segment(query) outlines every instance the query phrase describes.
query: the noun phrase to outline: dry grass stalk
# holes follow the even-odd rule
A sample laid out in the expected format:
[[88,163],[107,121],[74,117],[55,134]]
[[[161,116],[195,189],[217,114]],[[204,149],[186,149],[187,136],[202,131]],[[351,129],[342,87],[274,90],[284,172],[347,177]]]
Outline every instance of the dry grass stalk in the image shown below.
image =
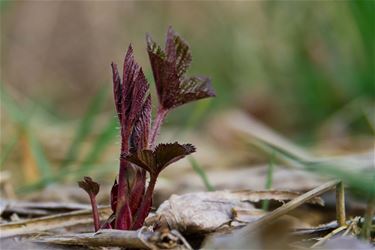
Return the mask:
[[339,182],[336,186],[336,213],[337,221],[339,225],[341,227],[346,225],[346,221],[345,202],[345,191],[343,182]]
[[313,245],[312,244],[311,248],[315,248],[322,245],[326,242],[331,238],[342,231],[346,229],[348,227],[345,225],[343,226],[341,226],[337,228],[328,234]]
[[288,213],[294,209],[316,197],[328,191],[333,189],[339,182],[335,180],[336,181],[331,181],[324,184],[292,200],[286,204],[278,208],[264,216],[260,219],[253,223],[243,229],[243,232],[253,231],[254,229],[258,229],[265,225],[269,224],[273,222],[278,218]]
[[[92,223],[92,219],[91,210],[83,210],[81,211],[77,211],[55,215],[19,221],[20,222],[9,223],[0,225],[0,238],[8,237],[17,235],[21,235],[40,232],[54,229],[68,227],[81,224],[87,224]],[[98,210],[101,218],[105,218],[110,215],[111,211],[110,207],[104,207]]]
[[362,227],[361,233],[361,237],[366,240],[370,239],[371,237],[371,227],[373,219],[373,217],[375,213],[375,197],[371,197],[368,203],[365,214],[364,223]]

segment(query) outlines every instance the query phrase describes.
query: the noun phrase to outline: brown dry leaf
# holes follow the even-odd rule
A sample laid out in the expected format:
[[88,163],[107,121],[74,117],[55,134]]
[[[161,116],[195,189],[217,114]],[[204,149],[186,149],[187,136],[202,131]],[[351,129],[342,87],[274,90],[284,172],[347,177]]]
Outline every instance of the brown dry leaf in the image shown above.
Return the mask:
[[[149,217],[146,221],[146,225],[156,224],[161,227],[166,226],[184,233],[206,233],[233,228],[232,221],[251,222],[263,216],[262,210],[257,209],[249,202],[257,202],[264,199],[281,201],[294,199],[300,195],[300,193],[284,191],[253,191],[245,190],[243,191],[227,191],[205,192],[192,193],[181,195],[172,195],[170,199],[162,203],[156,212],[156,215]],[[315,198],[311,202],[321,204],[324,202],[319,198]],[[239,216],[238,210],[244,216]]]

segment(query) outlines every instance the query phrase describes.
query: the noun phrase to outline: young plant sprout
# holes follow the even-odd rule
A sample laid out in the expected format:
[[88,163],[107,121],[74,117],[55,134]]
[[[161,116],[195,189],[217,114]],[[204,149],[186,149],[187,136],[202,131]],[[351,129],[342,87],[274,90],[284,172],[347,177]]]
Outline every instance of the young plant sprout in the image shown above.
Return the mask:
[[[148,83],[140,66],[135,61],[131,44],[125,56],[123,71],[123,77],[121,78],[116,64],[112,63],[114,102],[121,128],[121,143],[119,175],[111,190],[111,207],[114,213],[100,228],[112,228],[122,230],[137,230],[142,226],[152,207],[152,196],[157,179],[161,171],[171,164],[194,152],[196,148],[190,144],[179,144],[178,142],[155,145],[162,124],[169,111],[186,103],[209,97],[215,96],[210,79],[202,76],[187,77],[185,74],[191,62],[192,57],[187,43],[169,27],[164,51],[147,34],[147,49],[156,85],[158,100],[157,113],[155,119],[151,122],[151,110],[152,106]],[[91,203],[93,208],[95,231],[99,229],[99,218],[95,198],[99,190],[99,185],[92,181],[90,177],[85,177],[85,182],[79,182],[79,186],[89,192]],[[146,171],[150,179],[146,190]]]

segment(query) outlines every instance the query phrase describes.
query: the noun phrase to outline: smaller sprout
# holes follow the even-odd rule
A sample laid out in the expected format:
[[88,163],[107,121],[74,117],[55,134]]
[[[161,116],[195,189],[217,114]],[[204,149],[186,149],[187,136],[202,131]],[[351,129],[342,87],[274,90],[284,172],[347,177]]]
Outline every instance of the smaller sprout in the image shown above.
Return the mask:
[[92,208],[93,219],[94,223],[95,232],[99,230],[100,226],[100,223],[98,210],[96,200],[96,196],[99,192],[100,188],[100,185],[94,181],[93,181],[91,177],[84,177],[84,180],[78,182],[79,187],[85,190],[88,194],[89,195]]

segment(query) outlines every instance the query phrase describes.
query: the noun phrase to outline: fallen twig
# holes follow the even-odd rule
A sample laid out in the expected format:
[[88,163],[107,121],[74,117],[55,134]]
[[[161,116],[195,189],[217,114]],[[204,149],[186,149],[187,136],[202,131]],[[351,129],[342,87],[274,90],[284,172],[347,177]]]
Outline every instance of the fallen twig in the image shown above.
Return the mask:
[[[54,229],[67,227],[80,224],[87,224],[92,222],[91,210],[83,210],[71,212],[48,216],[26,220],[24,220],[17,222],[8,223],[0,225],[0,238],[33,233]],[[106,218],[110,215],[111,211],[110,207],[104,207],[98,210],[101,218]]]
[[173,249],[177,247],[181,247],[184,249],[192,249],[187,242],[177,231],[159,232],[154,232],[141,229],[137,231],[115,230],[101,230],[96,233],[89,233],[71,234],[52,236],[44,236],[40,237],[35,240],[37,242],[49,243],[67,245],[79,245],[95,247],[121,247],[143,249]]
[[48,215],[56,213],[67,212],[78,210],[89,209],[92,207],[87,204],[72,203],[54,202],[32,202],[13,200],[0,200],[0,207],[4,208],[2,209],[1,213],[13,213],[31,215]]
[[93,246],[100,247],[98,246],[117,247],[142,248],[150,248],[147,243],[148,239],[152,236],[151,232],[134,231],[112,230],[102,230],[95,233],[85,233],[71,234],[51,236],[44,236],[40,237],[35,240],[37,242],[51,243],[55,244],[70,245],[78,245]]

